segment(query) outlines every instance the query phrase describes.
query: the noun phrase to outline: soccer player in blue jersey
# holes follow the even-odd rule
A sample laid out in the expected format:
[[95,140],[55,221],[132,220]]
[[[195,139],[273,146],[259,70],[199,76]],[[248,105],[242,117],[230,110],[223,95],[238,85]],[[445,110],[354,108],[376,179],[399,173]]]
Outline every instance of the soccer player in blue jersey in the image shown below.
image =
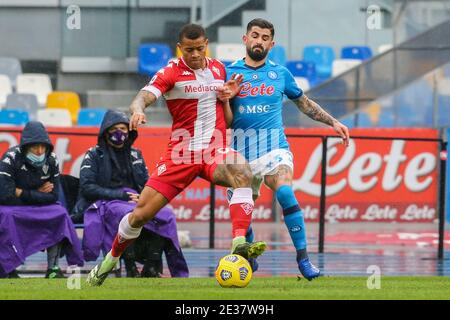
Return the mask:
[[[332,127],[343,140],[344,145],[348,146],[349,138],[348,128],[326,112],[316,103],[308,98],[298,86],[293,76],[284,66],[278,65],[267,59],[268,52],[274,45],[274,26],[269,22],[262,19],[254,19],[248,23],[246,33],[243,37],[243,41],[246,46],[246,55],[244,59],[236,61],[227,67],[227,73],[228,77],[243,75],[243,81],[239,92],[235,92],[235,97],[224,107],[227,123],[233,130],[232,147],[245,156],[249,162],[253,173],[253,181],[252,186],[254,200],[259,196],[259,191],[262,181],[275,193],[278,201],[283,209],[284,221],[297,252],[297,261],[300,272],[306,279],[311,280],[320,275],[320,270],[311,263],[308,257],[305,227],[303,213],[299,205],[292,188],[293,172],[293,156],[290,150],[284,131],[282,120],[283,99],[285,96],[293,101],[301,111],[314,120],[324,123]],[[247,241],[252,241],[253,233],[250,227],[247,236]],[[253,269],[257,268],[256,261],[251,261]],[[232,190],[228,190],[228,196],[232,195]]]

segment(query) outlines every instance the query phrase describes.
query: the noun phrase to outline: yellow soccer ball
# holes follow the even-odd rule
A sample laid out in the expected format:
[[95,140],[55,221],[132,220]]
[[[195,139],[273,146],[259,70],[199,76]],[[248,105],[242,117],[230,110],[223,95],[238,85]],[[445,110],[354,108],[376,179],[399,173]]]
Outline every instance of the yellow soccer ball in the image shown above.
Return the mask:
[[231,287],[242,288],[247,286],[250,281],[252,277],[252,271],[251,267],[249,263],[246,259],[239,255],[233,254],[229,254],[231,255],[224,256],[219,262],[215,272],[215,277],[220,286],[225,287]]

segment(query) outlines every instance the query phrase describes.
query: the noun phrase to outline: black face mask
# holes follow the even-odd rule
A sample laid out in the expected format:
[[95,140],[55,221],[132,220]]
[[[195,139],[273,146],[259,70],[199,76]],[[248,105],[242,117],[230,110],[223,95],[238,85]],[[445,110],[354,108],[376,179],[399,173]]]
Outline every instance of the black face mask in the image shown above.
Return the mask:
[[[267,55],[268,54],[268,50],[263,50],[265,49],[261,46],[256,46],[252,48],[248,48],[247,46],[247,53],[252,60],[256,61],[260,61],[264,59]],[[253,50],[260,47],[261,51],[255,51]]]

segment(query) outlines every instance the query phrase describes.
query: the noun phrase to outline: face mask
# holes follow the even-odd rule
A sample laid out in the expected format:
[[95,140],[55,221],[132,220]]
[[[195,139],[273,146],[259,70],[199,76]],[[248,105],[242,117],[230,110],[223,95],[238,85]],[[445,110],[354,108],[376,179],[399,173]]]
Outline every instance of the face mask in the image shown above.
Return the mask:
[[115,145],[121,145],[126,141],[128,137],[128,133],[120,130],[116,130],[108,134],[108,138],[111,143]]
[[43,165],[45,161],[46,155],[44,152],[42,155],[38,156],[31,152],[28,152],[26,156],[29,161],[34,165],[39,167]]

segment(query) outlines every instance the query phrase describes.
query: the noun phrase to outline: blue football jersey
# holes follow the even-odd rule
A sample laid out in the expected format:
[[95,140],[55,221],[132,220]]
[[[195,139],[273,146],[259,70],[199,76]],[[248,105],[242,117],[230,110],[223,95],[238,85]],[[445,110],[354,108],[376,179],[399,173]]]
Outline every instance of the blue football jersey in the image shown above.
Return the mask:
[[296,99],[302,96],[303,92],[298,86],[293,76],[288,69],[269,60],[262,66],[255,68],[246,65],[244,59],[235,62],[226,68],[227,74],[227,80],[234,74],[243,74],[242,88],[240,92],[231,102],[231,106],[234,116],[232,126],[233,131],[232,142],[233,148],[245,156],[248,161],[252,161],[275,149],[290,149],[284,131],[282,120],[282,110],[284,97],[291,99]]

